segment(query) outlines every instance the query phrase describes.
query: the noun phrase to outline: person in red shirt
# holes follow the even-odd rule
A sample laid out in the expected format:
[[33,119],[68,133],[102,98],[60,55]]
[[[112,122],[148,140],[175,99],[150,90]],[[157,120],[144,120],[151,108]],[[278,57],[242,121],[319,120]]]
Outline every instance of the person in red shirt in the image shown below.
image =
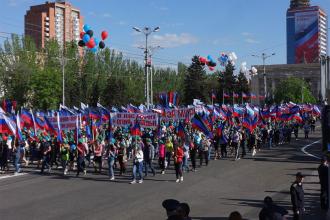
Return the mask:
[[176,182],[183,182],[182,167],[184,153],[183,148],[183,144],[182,140],[178,140],[178,147],[175,149],[174,154],[175,169],[176,173]]

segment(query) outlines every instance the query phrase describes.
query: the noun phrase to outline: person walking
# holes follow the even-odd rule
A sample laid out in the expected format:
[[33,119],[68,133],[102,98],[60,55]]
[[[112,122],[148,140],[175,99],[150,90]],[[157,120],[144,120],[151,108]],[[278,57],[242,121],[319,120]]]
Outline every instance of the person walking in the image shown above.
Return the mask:
[[161,170],[161,174],[165,174],[165,155],[166,151],[164,142],[162,141],[164,140],[159,140],[158,155],[159,159],[158,160],[159,166]]
[[109,177],[111,181],[115,180],[114,171],[114,165],[116,157],[116,149],[114,144],[112,143],[111,142],[108,146],[108,148],[106,152],[106,155],[108,159],[108,169]]
[[200,167],[202,167],[203,159],[205,159],[205,163],[207,167],[208,166],[208,162],[209,162],[208,158],[208,154],[211,143],[205,135],[203,133],[202,138],[200,152],[199,156],[200,158]]
[[221,135],[220,138],[219,142],[220,146],[221,158],[226,158],[227,156],[227,150],[228,138],[227,134],[228,135],[227,129],[224,129],[224,130]]
[[310,127],[310,125],[306,122],[303,128],[304,128],[305,138],[306,139],[310,138],[309,137]]
[[175,173],[176,171],[176,183],[183,182],[182,165],[184,153],[183,148],[183,144],[181,140],[179,140],[178,145],[175,150],[174,153]]
[[304,205],[304,191],[302,183],[304,179],[304,175],[300,172],[299,171],[296,175],[296,179],[294,183],[291,185],[290,190],[291,200],[294,216],[293,220],[301,220],[303,219],[303,215],[305,210]]
[[326,157],[324,157],[321,159],[321,163],[318,168],[318,172],[320,184],[320,199],[321,209],[327,211],[329,208],[329,201],[328,182],[328,171],[329,167],[328,166],[328,162]]
[[69,159],[69,153],[70,147],[67,142],[64,142],[64,143],[60,145],[61,164],[63,170],[63,174],[64,176],[67,175],[67,171],[68,171],[67,167]]
[[120,144],[118,151],[118,160],[120,167],[120,175],[124,175],[122,174],[126,173],[127,154],[126,149],[127,149],[126,144],[126,143],[122,141]]
[[167,169],[169,167],[171,158],[173,155],[173,153],[174,147],[172,142],[169,136],[168,138],[167,136],[165,144],[166,151],[166,155],[165,168]]
[[49,162],[50,162],[51,147],[49,143],[46,139],[45,137],[44,137],[41,144],[42,161],[41,174],[45,173],[44,172],[45,167],[47,167],[48,171],[49,173],[51,169],[50,166]]
[[145,178],[148,174],[148,169],[150,168],[153,174],[154,177],[156,174],[155,170],[153,166],[153,163],[155,152],[154,146],[153,146],[150,138],[147,138],[146,141],[146,145],[144,149],[143,150],[144,160],[145,174]]
[[102,163],[103,147],[104,149],[103,145],[100,140],[98,140],[93,143],[94,155],[94,167],[95,173],[100,173],[101,175],[102,169]]
[[88,152],[88,148],[87,143],[83,143],[83,140],[81,139],[78,140],[77,151],[78,156],[77,161],[78,165],[77,168],[77,172],[76,176],[78,177],[80,173],[80,172],[84,172],[84,175],[86,175],[87,171],[86,173],[85,157]]
[[192,167],[192,171],[194,172],[198,171],[196,169],[196,160],[197,150],[196,145],[195,145],[193,140],[191,138],[189,146],[190,158]]
[[133,178],[132,182],[129,183],[134,184],[135,184],[137,179],[137,172],[138,172],[140,179],[138,182],[139,183],[143,183],[143,178],[142,174],[143,164],[144,157],[142,149],[140,145],[137,146],[136,145],[133,151]]
[[185,141],[183,147],[184,154],[183,161],[182,170],[185,172],[189,172],[189,166],[188,162],[189,156],[189,148],[190,142],[189,138],[185,138]]

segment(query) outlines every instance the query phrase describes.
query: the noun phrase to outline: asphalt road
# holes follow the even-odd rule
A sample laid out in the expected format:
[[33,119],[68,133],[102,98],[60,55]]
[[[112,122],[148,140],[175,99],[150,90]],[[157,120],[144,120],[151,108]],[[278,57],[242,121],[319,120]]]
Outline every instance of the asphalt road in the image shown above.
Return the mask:
[[[117,219],[167,219],[161,204],[164,199],[173,198],[189,203],[191,208],[191,218],[206,220],[227,219],[229,213],[236,210],[240,212],[245,219],[258,219],[258,214],[262,206],[262,201],[265,196],[270,195],[280,205],[290,209],[289,188],[296,172],[300,171],[307,174],[305,186],[307,211],[310,219],[320,219],[316,215],[318,211],[318,186],[316,169],[319,161],[314,157],[308,156],[301,151],[302,147],[321,139],[321,135],[318,131],[308,139],[293,140],[290,145],[283,145],[270,149],[264,149],[257,153],[256,157],[249,156],[245,159],[234,161],[230,159],[211,161],[208,167],[203,166],[195,173],[185,173],[183,183],[175,183],[175,175],[173,169],[164,175],[146,178],[143,184],[129,185],[130,175],[119,178],[114,182],[110,182],[106,175],[100,175],[88,174],[77,179],[73,175],[65,178],[55,173],[43,176],[32,172],[26,175],[4,179],[0,179],[0,220],[15,219]],[[305,150],[319,157],[321,144],[316,142]]]

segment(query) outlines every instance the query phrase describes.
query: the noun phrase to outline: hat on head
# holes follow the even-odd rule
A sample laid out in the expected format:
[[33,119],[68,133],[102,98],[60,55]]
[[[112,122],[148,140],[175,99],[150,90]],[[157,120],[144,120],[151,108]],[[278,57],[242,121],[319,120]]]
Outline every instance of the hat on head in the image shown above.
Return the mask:
[[302,172],[297,172],[299,173],[296,173],[296,177],[301,177],[302,178],[306,176],[301,173]]
[[180,203],[180,202],[174,199],[167,199],[162,202],[162,206],[166,209],[166,211],[170,212],[176,210]]

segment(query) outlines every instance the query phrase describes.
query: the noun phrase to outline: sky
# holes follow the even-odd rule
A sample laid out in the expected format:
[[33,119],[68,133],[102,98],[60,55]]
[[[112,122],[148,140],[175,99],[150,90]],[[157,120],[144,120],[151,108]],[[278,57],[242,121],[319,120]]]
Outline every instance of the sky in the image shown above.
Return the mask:
[[[109,37],[105,45],[123,52],[124,56],[139,61],[143,61],[143,51],[136,47],[144,45],[144,37],[132,29],[133,26],[142,28],[146,26],[153,28],[159,26],[161,31],[152,34],[149,38],[150,45],[159,46],[164,48],[154,52],[154,64],[160,67],[174,66],[179,62],[189,64],[194,55],[206,56],[211,55],[215,60],[223,52],[235,52],[238,58],[237,65],[246,61],[248,67],[261,64],[262,60],[251,55],[270,54],[277,54],[267,59],[267,64],[286,64],[286,11],[290,4],[290,0],[168,0],[71,0],[70,3],[81,10],[85,23],[92,27],[96,35],[100,35],[101,31],[105,30],[109,32]],[[23,34],[24,30],[24,15],[31,5],[43,4],[46,0],[0,0],[1,4],[0,11],[0,32],[5,32]],[[330,15],[330,0],[311,0],[312,5],[319,5]],[[1,43],[7,34],[0,34]]]

